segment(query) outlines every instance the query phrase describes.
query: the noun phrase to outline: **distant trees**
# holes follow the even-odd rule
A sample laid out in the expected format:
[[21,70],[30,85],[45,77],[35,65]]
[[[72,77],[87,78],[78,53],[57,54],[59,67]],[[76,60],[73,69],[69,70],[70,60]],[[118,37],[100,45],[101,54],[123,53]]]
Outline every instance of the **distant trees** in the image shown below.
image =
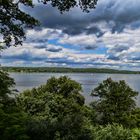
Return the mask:
[[128,127],[129,123],[131,126],[131,120],[133,119],[129,119],[132,117],[132,113],[136,108],[135,99],[134,99],[138,94],[139,93],[135,91],[130,88],[125,82],[126,81],[120,81],[118,82],[114,81],[110,78],[108,78],[108,79],[99,84],[100,85],[96,88],[94,90],[91,95],[94,96],[99,97],[99,100],[96,101],[91,103],[91,104],[93,108],[97,114],[97,119],[100,124],[107,124],[118,123]]
[[30,73],[34,72],[32,73],[36,72],[38,73],[42,72],[46,72],[61,73],[110,73],[113,74],[111,73],[115,74],[117,73],[124,74],[140,74],[140,72],[136,71],[121,70],[109,69],[92,68],[74,68],[58,67],[1,67],[2,70],[9,72],[25,72]]

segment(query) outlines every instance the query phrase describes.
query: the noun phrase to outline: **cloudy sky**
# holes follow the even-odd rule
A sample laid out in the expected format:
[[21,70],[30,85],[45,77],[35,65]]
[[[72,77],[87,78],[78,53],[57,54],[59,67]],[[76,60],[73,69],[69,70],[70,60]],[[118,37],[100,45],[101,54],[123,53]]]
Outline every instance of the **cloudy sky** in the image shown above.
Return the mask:
[[22,7],[22,9],[36,18],[41,22],[41,26],[30,30],[26,30],[26,34],[27,38],[23,45],[17,48],[11,47],[6,50],[2,51],[2,57],[0,63],[5,66],[37,66],[52,67],[56,66],[63,67],[90,67],[120,69],[136,70],[140,70],[140,8],[140,0],[99,0],[97,7],[89,13],[84,13],[78,8],[70,9],[72,10],[61,15],[58,10],[49,6],[45,6],[40,4],[36,5],[34,9],[31,9],[26,7]]

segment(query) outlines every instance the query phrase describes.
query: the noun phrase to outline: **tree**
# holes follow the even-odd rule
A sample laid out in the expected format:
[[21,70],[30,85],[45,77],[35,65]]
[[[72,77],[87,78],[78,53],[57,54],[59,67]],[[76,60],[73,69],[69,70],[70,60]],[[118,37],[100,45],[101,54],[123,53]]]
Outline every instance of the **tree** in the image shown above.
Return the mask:
[[132,132],[132,140],[139,140],[140,138],[140,128],[136,128],[131,130]]
[[93,117],[93,113],[91,109],[83,104],[83,102],[81,105],[81,101],[77,100],[77,96],[75,96],[75,94],[79,94],[79,90],[81,90],[81,85],[76,82],[70,79],[65,76],[58,78],[51,77],[48,81],[45,86],[40,86],[39,88],[35,88],[31,90],[28,90],[20,94],[17,98],[18,103],[25,113],[27,113],[30,117],[30,121],[29,121],[27,126],[28,130],[28,134],[32,140],[41,140],[48,139],[55,140],[59,139],[66,140],[92,140],[91,127],[91,117]]
[[[95,127],[93,128],[93,132],[94,140],[136,140],[138,139],[133,139],[132,136],[133,138],[131,130],[129,129],[124,128],[122,125],[112,124],[113,125],[108,125],[104,127],[102,126]],[[137,138],[138,138],[138,136],[134,136]]]
[[[118,82],[114,81],[110,78],[108,78],[108,79],[99,84],[100,85],[96,88],[94,90],[91,95],[93,96],[97,96],[99,98],[96,102],[92,102],[91,106],[94,108],[97,113],[97,119],[100,124],[108,124],[116,123],[123,124],[124,126],[130,123],[131,119],[126,119],[131,116],[132,110],[133,112],[136,107],[135,100],[134,98],[138,95],[138,92],[132,90],[125,82],[126,81],[120,81]],[[127,122],[125,121],[130,120]]]
[[51,78],[47,81],[46,85],[42,86],[41,87],[41,91],[43,92],[47,91],[52,94],[57,94],[61,95],[65,98],[74,98],[75,101],[81,105],[83,105],[85,100],[83,96],[79,93],[82,91],[82,88],[80,84],[73,80],[72,80],[66,76],[61,76],[63,77],[57,78],[53,77]]
[[11,89],[14,85],[15,84],[13,79],[9,77],[9,74],[0,70],[0,102],[1,102],[7,98],[10,98],[8,96],[11,94],[13,94],[13,90]]
[[57,1],[49,0],[43,0],[43,4],[44,2],[45,4],[49,2],[50,2],[53,7],[57,7],[61,12],[66,11],[68,11],[72,8],[76,6],[78,7],[78,6],[84,11],[89,12],[89,10],[95,8],[95,4],[96,5],[98,0],[55,0]]
[[0,136],[1,140],[27,140],[30,138],[27,136],[26,123],[26,122],[28,119],[26,114],[19,109],[21,108],[19,108],[14,100],[9,100],[9,101],[5,103],[7,104],[2,104],[1,102],[0,107]]
[[16,3],[15,0],[0,0],[0,31],[0,35],[2,35],[3,39],[0,44],[0,49],[2,49],[6,46],[7,47],[14,45],[13,46],[21,45],[23,40],[25,39],[25,34],[23,28],[28,27],[32,27],[36,25],[37,25],[38,22],[32,17],[24,12],[20,10],[19,6],[20,6],[19,4],[24,2],[25,5],[32,6],[32,2],[29,0],[24,0],[26,1],[21,0]]
[[27,117],[25,113],[23,113],[17,105],[15,99],[14,97],[13,99],[14,93],[14,92],[12,89],[14,85],[14,81],[13,79],[9,77],[9,75],[5,72],[0,71],[0,138],[3,140],[22,140],[26,140],[29,138],[26,134],[26,123]]
[[[33,27],[37,25],[38,25],[38,21],[34,18],[32,17],[28,14],[22,11],[21,12],[20,5],[23,4],[26,6],[34,7],[33,2],[32,0],[0,0],[0,35],[1,35],[3,39],[0,43],[0,49],[2,49],[6,47],[13,46],[21,45],[24,39],[25,39],[25,35],[24,28],[27,27]],[[57,7],[60,11],[61,12],[68,11],[72,8],[79,5],[82,10],[88,12],[89,10],[90,9],[95,8],[96,3],[97,5],[97,0],[56,0],[38,0],[41,2],[45,4],[52,3],[50,4],[54,7]]]

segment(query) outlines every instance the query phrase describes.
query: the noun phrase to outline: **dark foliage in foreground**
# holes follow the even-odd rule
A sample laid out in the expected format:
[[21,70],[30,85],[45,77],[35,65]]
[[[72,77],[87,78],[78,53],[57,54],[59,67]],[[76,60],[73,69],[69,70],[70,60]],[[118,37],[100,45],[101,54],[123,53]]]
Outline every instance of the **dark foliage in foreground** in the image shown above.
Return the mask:
[[[16,46],[20,44],[21,45],[23,40],[25,39],[25,35],[24,28],[27,27],[33,27],[37,25],[38,23],[39,22],[28,14],[24,12],[20,9],[20,3],[23,3],[23,0],[20,0],[17,2],[13,0],[0,0],[0,34],[3,38],[3,40],[4,41],[0,42],[0,49],[3,49],[6,45],[6,47],[13,46],[13,45]],[[28,0],[24,2],[25,5],[32,6],[31,2],[32,1]]]
[[11,79],[7,73],[0,71],[0,139],[3,140],[23,140],[28,139],[28,136],[26,134],[26,127],[25,122],[27,118],[27,115],[23,112],[20,110],[19,106],[17,106],[14,96],[15,94],[14,90],[12,90],[12,88],[14,85],[14,81],[12,78]]
[[135,103],[134,98],[138,93],[134,91],[123,81],[116,82],[111,79],[107,79],[96,88],[93,95],[97,95],[99,98],[96,103],[92,103],[92,108],[84,104],[84,97],[80,93],[82,89],[80,84],[73,80],[65,76],[58,78],[53,77],[48,80],[46,84],[39,87],[31,90],[27,90],[15,97],[15,95],[11,87],[13,86],[14,82],[11,78],[9,78],[8,74],[1,71],[0,82],[1,80],[0,99],[0,136],[1,140],[64,140],[127,140],[136,140],[140,139],[140,109],[136,107]]

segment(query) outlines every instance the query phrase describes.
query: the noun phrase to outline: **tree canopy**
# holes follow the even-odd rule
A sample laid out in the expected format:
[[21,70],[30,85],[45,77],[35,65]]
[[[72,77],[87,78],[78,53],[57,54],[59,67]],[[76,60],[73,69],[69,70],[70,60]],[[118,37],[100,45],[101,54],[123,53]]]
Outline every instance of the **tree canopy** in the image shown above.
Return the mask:
[[27,115],[23,113],[17,105],[14,96],[13,96],[15,92],[14,91],[13,89],[14,85],[15,84],[13,79],[9,77],[9,76],[7,73],[0,70],[0,136],[1,140],[13,140],[18,139],[27,140],[28,138],[28,136],[26,134],[26,129],[25,124],[27,117]]
[[94,89],[91,95],[100,98],[96,101],[91,103],[92,107],[96,110],[98,118],[97,118],[100,124],[116,123],[123,124],[128,126],[128,125],[127,121],[129,120],[129,125],[131,119],[128,119],[132,114],[131,114],[134,109],[136,108],[135,99],[135,97],[139,94],[128,86],[123,80],[118,82],[116,81],[114,81],[110,78],[108,78],[108,79],[99,84],[99,86]]
[[[2,50],[4,46],[8,47],[13,45],[14,46],[21,45],[23,40],[25,39],[25,35],[24,28],[27,27],[32,27],[38,24],[37,20],[32,17],[24,12],[20,10],[20,8],[19,3],[23,1],[20,1],[16,3],[15,2],[14,0],[0,0],[0,35],[2,36],[3,40],[2,39],[0,43],[0,47]],[[25,1],[24,5],[32,6],[32,5],[31,1]]]
[[[21,45],[26,36],[25,37],[25,33],[24,29],[27,27],[33,27],[37,25],[38,25],[38,21],[35,18],[21,10],[20,7],[22,4],[26,6],[34,7],[33,0],[0,0],[0,35],[2,36],[2,40],[0,40],[0,49],[2,49],[6,47],[13,46]],[[90,9],[95,8],[96,3],[97,5],[97,0],[56,0],[41,0],[37,1],[46,4],[50,3],[52,6],[58,8],[60,12],[68,11],[72,8],[77,6],[78,7],[79,7],[84,11],[88,12]],[[33,8],[32,10],[34,10]]]
[[[81,88],[80,84],[76,82],[65,76],[58,78],[53,78],[55,77],[50,78],[44,86],[40,86],[40,87],[25,91],[18,96],[17,99],[19,105],[23,110],[26,113],[31,117],[30,122],[29,120],[27,127],[29,137],[30,136],[32,140],[42,140],[46,139],[51,140],[55,140],[59,139],[66,140],[76,140],[85,139],[92,140],[92,137],[90,127],[88,128],[91,116],[92,116],[92,111],[88,107],[84,105],[83,99],[84,99],[80,93]],[[90,114],[89,116],[87,115]]]
[[7,73],[1,72],[0,75],[0,130],[0,138],[3,140],[45,140],[43,139],[52,140],[121,140],[119,139],[128,140],[136,140],[140,139],[140,108],[135,107],[135,100],[133,99],[138,93],[134,91],[123,81],[116,82],[111,79],[108,79],[99,84],[99,86],[95,89],[93,95],[100,97],[96,104],[92,104],[92,107],[88,106],[84,103],[84,97],[80,94],[82,89],[81,85],[75,81],[65,76],[57,78],[53,77],[48,80],[46,84],[30,90],[26,90],[13,98],[9,95],[14,93],[11,88],[14,83],[13,79],[9,77]]
[[14,79],[10,78],[8,73],[4,72],[0,70],[0,101],[4,100],[4,99],[8,98],[8,95],[13,94],[13,90],[12,89],[14,85],[15,84]]

